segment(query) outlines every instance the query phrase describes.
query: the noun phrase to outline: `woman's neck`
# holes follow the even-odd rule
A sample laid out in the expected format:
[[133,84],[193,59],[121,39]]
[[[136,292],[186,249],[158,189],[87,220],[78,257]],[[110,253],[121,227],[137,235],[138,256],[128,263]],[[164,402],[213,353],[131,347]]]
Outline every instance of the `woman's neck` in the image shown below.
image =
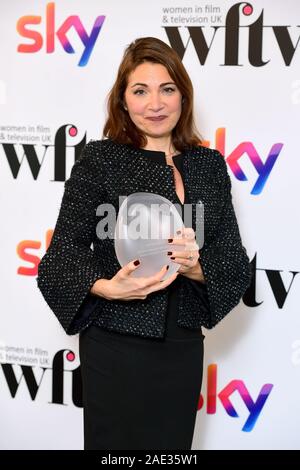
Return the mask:
[[142,147],[146,150],[150,150],[164,152],[167,157],[171,157],[177,153],[178,153],[173,144],[172,143],[170,138],[162,139],[149,139],[148,137],[146,147]]

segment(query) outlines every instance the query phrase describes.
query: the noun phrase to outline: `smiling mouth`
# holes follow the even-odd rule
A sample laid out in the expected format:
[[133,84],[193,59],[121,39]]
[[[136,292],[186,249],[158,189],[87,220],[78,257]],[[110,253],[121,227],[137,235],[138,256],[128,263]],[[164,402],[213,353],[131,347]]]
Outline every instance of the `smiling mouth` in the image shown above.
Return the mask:
[[146,119],[153,121],[161,121],[167,118],[167,116],[158,116],[156,117],[147,117]]

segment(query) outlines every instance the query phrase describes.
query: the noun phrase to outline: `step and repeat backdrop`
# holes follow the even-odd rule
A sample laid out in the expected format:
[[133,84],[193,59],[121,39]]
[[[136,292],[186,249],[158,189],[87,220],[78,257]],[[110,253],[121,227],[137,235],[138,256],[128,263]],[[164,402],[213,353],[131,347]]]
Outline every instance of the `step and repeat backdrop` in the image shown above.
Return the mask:
[[237,307],[214,329],[206,330],[204,375],[193,440],[193,449],[300,449],[300,417],[299,212],[300,160],[299,146],[300,102],[300,3],[296,0],[259,0],[250,2],[182,0],[131,0],[124,2],[101,0],[65,0],[57,2],[11,0],[0,16],[0,42],[2,65],[0,74],[1,297],[0,342],[0,449],[83,449],[83,425],[78,336],[67,336],[37,289],[37,270],[39,262],[50,242],[60,206],[65,181],[69,176],[80,147],[90,139],[101,139],[106,113],[107,95],[116,77],[117,69],[126,46],[137,37],[153,36],[162,39],[178,52],[193,82],[197,125],[206,145],[219,150],[225,158],[231,179],[233,199],[243,240],[253,267],[252,284]]

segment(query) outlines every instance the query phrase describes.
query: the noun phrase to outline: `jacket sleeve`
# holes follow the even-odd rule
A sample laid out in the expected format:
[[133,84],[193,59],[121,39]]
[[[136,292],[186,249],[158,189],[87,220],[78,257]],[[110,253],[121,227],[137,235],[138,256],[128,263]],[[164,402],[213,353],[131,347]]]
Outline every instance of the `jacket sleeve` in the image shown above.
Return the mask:
[[[68,335],[75,334],[88,326],[93,321],[97,299],[88,294],[91,287],[97,279],[106,277],[100,258],[96,256],[91,248],[91,244],[95,234],[97,221],[96,216],[96,208],[103,200],[104,195],[101,185],[103,177],[97,157],[99,153],[99,145],[95,146],[94,141],[89,141],[85,146],[79,158],[73,166],[70,177],[65,183],[64,192],[58,217],[50,244],[38,267],[37,284],[45,300]],[[89,306],[88,310],[84,308],[85,304]]]
[[218,183],[220,188],[220,221],[213,239],[199,251],[200,255],[199,260],[204,274],[210,310],[210,315],[206,317],[207,321],[203,326],[209,329],[213,328],[220,321],[237,305],[250,284],[251,278],[251,267],[246,250],[242,244],[238,225],[232,202],[231,187],[231,181],[228,174],[226,162],[221,154],[217,151],[217,164],[218,168],[214,177]]

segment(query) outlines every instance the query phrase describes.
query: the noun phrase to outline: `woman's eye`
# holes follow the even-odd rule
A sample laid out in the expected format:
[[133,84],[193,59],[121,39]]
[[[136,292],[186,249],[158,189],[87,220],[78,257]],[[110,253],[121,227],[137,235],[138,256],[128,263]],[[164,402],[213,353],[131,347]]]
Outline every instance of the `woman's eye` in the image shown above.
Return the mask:
[[175,88],[170,87],[166,87],[165,89],[164,87],[164,91],[168,93],[171,93],[175,91]]
[[140,95],[144,93],[144,90],[140,89],[139,90],[135,90],[134,93],[136,95]]
[[[165,87],[164,89],[163,87],[163,92],[167,93],[168,94],[173,94],[171,93],[175,92],[175,88],[173,87]],[[137,89],[139,90],[135,90],[134,93],[136,95],[142,95],[146,93],[146,91],[142,89]]]

